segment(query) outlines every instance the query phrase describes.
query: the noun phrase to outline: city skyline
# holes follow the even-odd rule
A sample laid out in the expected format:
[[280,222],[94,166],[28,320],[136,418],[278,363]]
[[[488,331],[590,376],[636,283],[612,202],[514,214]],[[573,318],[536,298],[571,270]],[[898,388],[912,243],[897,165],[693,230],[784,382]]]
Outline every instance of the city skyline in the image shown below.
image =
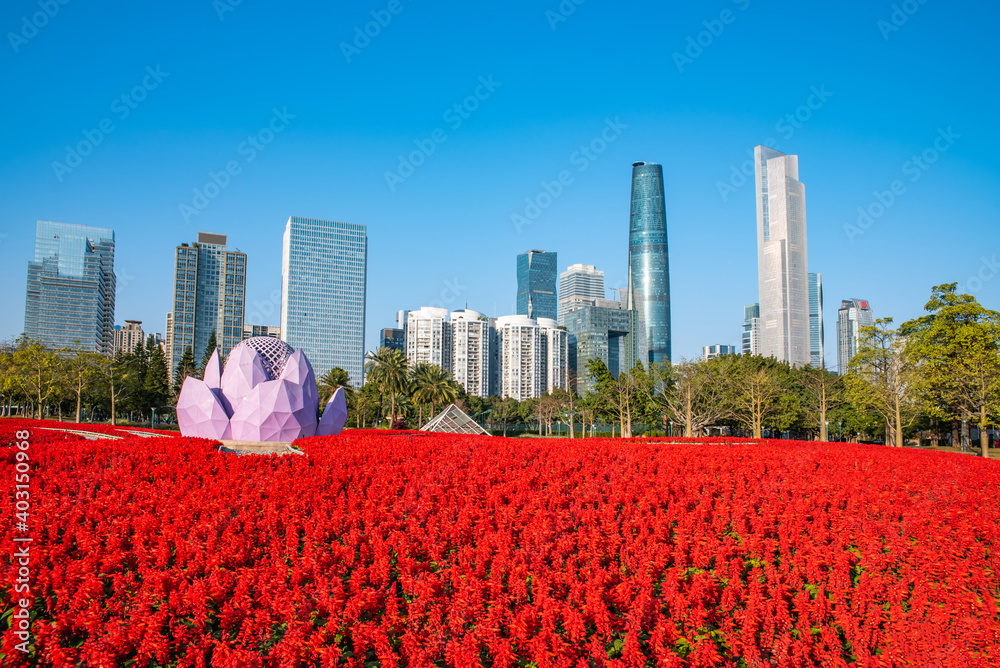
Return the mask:
[[[8,116],[14,131],[0,166],[5,206],[0,218],[0,277],[9,288],[1,297],[3,339],[23,332],[24,261],[31,256],[32,221],[43,218],[116,230],[117,324],[132,318],[159,332],[171,300],[173,247],[202,229],[228,235],[251,258],[246,294],[247,322],[276,326],[281,292],[279,222],[291,213],[366,224],[371,247],[365,349],[373,349],[399,305],[440,303],[451,310],[470,302],[489,315],[507,314],[516,288],[510,258],[527,248],[553,249],[564,267],[579,262],[601,267],[609,289],[627,287],[627,259],[615,232],[627,217],[628,165],[641,158],[663,164],[670,235],[674,359],[697,358],[706,342],[737,342],[741,306],[756,301],[753,217],[753,146],[761,144],[801,157],[809,192],[810,266],[822,271],[828,303],[861,294],[899,322],[920,315],[930,286],[955,281],[989,307],[1000,303],[997,152],[1000,147],[992,116],[999,92],[983,84],[1000,52],[986,31],[998,9],[968,2],[948,5],[923,4],[904,24],[885,30],[892,4],[849,2],[833,7],[722,2],[720,6],[611,7],[581,3],[570,16],[528,2],[455,11],[411,4],[349,61],[341,48],[385,5],[321,7],[307,14],[243,3],[220,15],[211,4],[182,2],[169,12],[153,6],[99,7],[86,13],[67,6],[24,45],[7,49],[6,86],[13,99],[36,99],[51,89],[66,91],[61,105],[12,105]],[[785,34],[794,59],[771,60],[757,55],[757,35]],[[14,34],[38,6],[17,0],[0,19]],[[299,42],[301,49],[265,53],[250,35]],[[464,58],[424,48],[446,34]],[[204,37],[182,46],[169,36],[182,31]],[[824,313],[827,334],[836,331],[836,308]],[[836,366],[834,344],[826,347],[827,367]]]

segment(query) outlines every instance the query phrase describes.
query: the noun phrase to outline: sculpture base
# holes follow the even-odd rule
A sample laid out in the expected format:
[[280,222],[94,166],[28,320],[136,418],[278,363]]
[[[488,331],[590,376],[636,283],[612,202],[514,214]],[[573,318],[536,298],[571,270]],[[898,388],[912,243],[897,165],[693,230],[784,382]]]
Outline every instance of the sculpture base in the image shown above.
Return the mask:
[[292,448],[290,443],[284,442],[270,442],[250,441],[228,440],[219,440],[222,444],[219,449],[219,452],[231,453],[239,455],[295,454],[302,455],[305,453]]

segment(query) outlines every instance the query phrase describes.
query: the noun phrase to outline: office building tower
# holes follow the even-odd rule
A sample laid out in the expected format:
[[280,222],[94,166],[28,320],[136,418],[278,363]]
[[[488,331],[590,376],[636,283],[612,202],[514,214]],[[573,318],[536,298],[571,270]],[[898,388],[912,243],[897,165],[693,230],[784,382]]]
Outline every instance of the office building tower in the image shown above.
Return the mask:
[[366,229],[364,225],[294,217],[288,219],[283,239],[282,268],[281,334],[284,341],[294,348],[304,350],[318,379],[335,366],[347,371],[355,387],[360,387],[363,380],[366,297],[367,243]]
[[397,310],[396,316],[397,328],[400,329],[405,330],[408,316],[410,310]]
[[451,370],[454,378],[471,396],[486,397],[493,393],[493,378],[495,370],[491,368],[493,359],[492,349],[495,344],[495,331],[490,319],[480,312],[464,309],[452,311],[450,323],[452,348]]
[[804,185],[798,180],[798,157],[758,145],[755,149],[759,287],[761,322],[761,355],[803,367],[811,362],[805,197]]
[[168,361],[171,374],[175,371],[186,349],[190,347],[196,360],[200,361],[214,332],[220,355],[224,357],[243,340],[243,329],[247,255],[237,250],[227,250],[227,235],[199,232],[198,241],[192,244],[183,243],[175,248],[174,306],[168,328],[170,357]]
[[743,355],[759,355],[760,308],[758,303],[746,305],[744,309],[744,321],[742,332],[741,351]]
[[517,314],[526,316],[531,319],[544,318],[557,319],[558,307],[556,288],[557,268],[557,253],[537,250],[531,250],[517,255],[517,293],[516,304]]
[[419,364],[432,364],[451,372],[452,354],[452,346],[451,329],[447,320],[448,312],[446,308],[432,307],[423,307],[417,310],[409,312],[405,336],[406,354],[408,363],[411,368]]
[[243,324],[242,340],[257,337],[267,337],[281,339],[281,331],[279,326],[248,324]]
[[810,342],[810,366],[819,369],[825,369],[825,330],[823,320],[823,293],[822,274],[816,273],[808,273],[809,289]]
[[391,350],[398,350],[404,352],[406,351],[405,340],[405,328],[384,328],[380,331],[379,348],[387,348]]
[[115,236],[112,229],[39,220],[36,224],[34,259],[28,263],[24,323],[24,333],[27,338],[37,340],[50,349],[83,349],[111,356],[114,352],[114,318],[116,291],[116,276],[114,270]]
[[[644,333],[641,326],[634,329],[632,324],[634,312],[628,312],[619,301],[598,299],[587,305],[569,311],[565,317],[565,325],[568,335],[568,348],[569,368],[575,378],[575,390],[581,394],[594,389],[595,384],[588,372],[588,365],[592,359],[601,359],[613,377],[617,378],[621,371],[633,368],[636,362],[648,360],[642,339]],[[634,353],[630,340],[634,338],[639,340]]]
[[853,299],[851,300],[843,300],[838,311],[838,374],[843,375],[848,373],[850,361],[858,351],[862,328],[874,326],[874,318],[870,303],[866,300]]
[[145,346],[144,332],[141,326],[142,321],[132,320],[126,320],[124,326],[115,326],[114,339],[114,351],[116,355],[120,352],[124,354],[128,354],[133,352],[137,344],[142,341]]
[[571,309],[585,306],[605,297],[604,272],[596,269],[594,265],[574,264],[568,267],[567,271],[560,274],[558,292],[558,325],[564,325],[565,314]]
[[629,283],[625,309],[638,311],[644,327],[648,358],[645,365],[671,361],[671,326],[668,246],[662,166],[654,163],[633,162],[630,213],[629,249]]
[[164,342],[164,348],[165,358],[168,368],[168,377],[172,377],[175,369],[172,365],[173,353],[173,313],[169,311],[166,315]]
[[704,346],[702,350],[704,362],[715,358],[727,355],[734,355],[738,352],[735,346],[727,345],[712,345],[708,346]]
[[559,329],[555,319],[531,319],[521,315],[502,316],[496,320],[496,337],[499,350],[499,394],[504,397],[511,397],[520,401],[530,398],[536,398],[556,388],[566,389],[568,358],[568,333]]

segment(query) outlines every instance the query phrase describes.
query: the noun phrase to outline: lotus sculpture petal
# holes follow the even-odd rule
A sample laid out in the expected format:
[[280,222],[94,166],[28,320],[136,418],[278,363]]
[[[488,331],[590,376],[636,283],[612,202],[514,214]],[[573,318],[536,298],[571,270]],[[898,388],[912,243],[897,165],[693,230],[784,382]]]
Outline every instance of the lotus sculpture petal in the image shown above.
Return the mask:
[[336,391],[327,406],[322,419],[317,421],[319,398],[314,372],[303,351],[293,351],[285,342],[269,337],[253,337],[242,342],[233,349],[223,369],[218,350],[214,351],[206,367],[203,381],[189,376],[185,379],[177,404],[178,423],[184,436],[247,441],[288,442],[317,434],[338,435],[347,421],[346,401],[341,387]]

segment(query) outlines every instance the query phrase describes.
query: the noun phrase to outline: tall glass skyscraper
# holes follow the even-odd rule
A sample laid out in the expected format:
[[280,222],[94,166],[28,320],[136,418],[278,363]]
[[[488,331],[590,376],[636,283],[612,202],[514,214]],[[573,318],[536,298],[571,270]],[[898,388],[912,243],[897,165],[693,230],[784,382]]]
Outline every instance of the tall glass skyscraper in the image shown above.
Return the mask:
[[242,340],[244,320],[246,271],[246,253],[227,250],[227,235],[199,232],[197,242],[190,245],[185,243],[175,248],[174,309],[171,316],[166,345],[168,362],[172,376],[186,349],[190,347],[196,361],[200,361],[214,331],[220,355],[225,356]]
[[825,369],[825,330],[823,320],[823,292],[822,275],[818,273],[808,273],[809,289],[810,342],[810,366],[819,369]]
[[37,220],[34,260],[28,264],[24,332],[25,336],[39,341],[51,348],[81,348],[109,355],[114,354],[114,318],[116,291],[116,276],[114,272],[115,235],[112,229]]
[[282,269],[281,336],[291,347],[305,351],[318,378],[334,367],[339,367],[347,371],[354,387],[363,385],[364,346],[366,301],[367,240],[365,225],[319,220],[292,216],[287,222],[283,240]]
[[759,288],[761,319],[761,355],[799,366],[809,365],[811,358],[805,195],[804,185],[798,179],[798,157],[758,145],[755,150]]
[[627,299],[628,309],[638,311],[645,326],[648,363],[670,362],[671,358],[671,328],[668,247],[663,176],[661,164],[637,162],[633,164],[630,215],[629,252],[629,285]]
[[533,319],[542,318],[557,319],[558,307],[556,286],[557,274],[557,253],[538,250],[531,250],[517,255],[517,294],[516,303],[517,315],[524,315]]
[[744,323],[742,332],[741,351],[743,355],[759,355],[760,351],[760,303],[746,304],[744,310]]

